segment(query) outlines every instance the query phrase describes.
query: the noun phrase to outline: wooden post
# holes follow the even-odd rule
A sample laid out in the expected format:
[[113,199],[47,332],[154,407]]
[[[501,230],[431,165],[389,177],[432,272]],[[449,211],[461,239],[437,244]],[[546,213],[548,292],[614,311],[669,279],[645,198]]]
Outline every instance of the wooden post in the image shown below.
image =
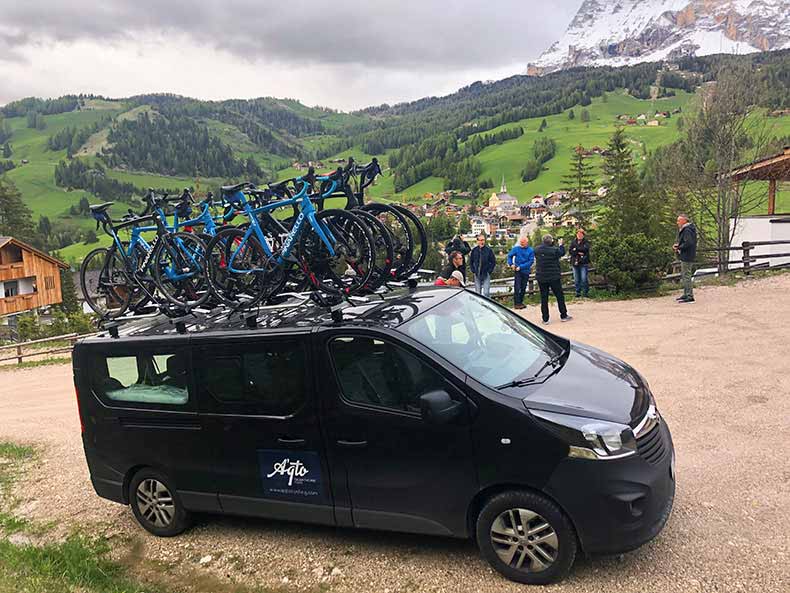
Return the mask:
[[768,215],[775,215],[776,186],[776,179],[770,179],[768,189]]
[[21,344],[16,346],[16,348],[18,364],[21,365],[23,361],[22,356],[22,348]]
[[748,242],[742,242],[743,257],[742,258],[744,274],[748,276],[750,273],[750,263],[751,265],[750,256],[751,244]]

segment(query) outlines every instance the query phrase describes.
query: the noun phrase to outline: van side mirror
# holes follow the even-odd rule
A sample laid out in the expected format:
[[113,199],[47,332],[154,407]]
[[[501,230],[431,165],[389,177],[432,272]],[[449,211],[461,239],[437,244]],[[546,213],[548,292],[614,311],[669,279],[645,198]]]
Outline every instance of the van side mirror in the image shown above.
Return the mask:
[[421,395],[419,399],[422,418],[427,422],[434,424],[447,424],[454,420],[461,414],[463,407],[462,402],[454,401],[446,391],[442,390],[436,390]]

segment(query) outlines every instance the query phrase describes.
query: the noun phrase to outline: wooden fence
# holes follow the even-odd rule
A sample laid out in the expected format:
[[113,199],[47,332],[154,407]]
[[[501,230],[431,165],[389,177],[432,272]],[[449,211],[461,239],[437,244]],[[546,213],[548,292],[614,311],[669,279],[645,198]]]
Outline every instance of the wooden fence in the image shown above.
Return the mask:
[[[17,364],[22,364],[24,359],[39,356],[62,353],[71,352],[76,341],[91,334],[85,334],[79,335],[75,333],[67,334],[1,346],[0,347],[0,363],[17,359]],[[65,342],[69,345],[60,345],[53,348],[41,350],[37,349],[29,350],[30,345],[44,344],[48,342]],[[7,351],[15,351],[13,355],[7,357]]]

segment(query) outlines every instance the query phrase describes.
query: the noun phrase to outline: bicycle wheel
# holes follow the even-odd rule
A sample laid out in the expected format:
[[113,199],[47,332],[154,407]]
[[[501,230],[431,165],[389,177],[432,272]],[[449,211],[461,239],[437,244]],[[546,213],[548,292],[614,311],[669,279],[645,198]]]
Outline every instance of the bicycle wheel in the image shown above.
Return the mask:
[[285,273],[267,255],[256,237],[251,236],[244,240],[245,231],[234,228],[228,228],[217,233],[208,246],[208,278],[211,289],[215,296],[226,305],[248,307],[253,306],[276,291],[284,281]]
[[392,205],[392,207],[402,214],[407,220],[413,239],[413,245],[410,265],[400,272],[399,279],[406,279],[417,272],[422,266],[425,260],[428,250],[428,244],[427,235],[424,226],[418,217],[412,212],[403,206],[397,205]]
[[331,209],[322,211],[316,215],[316,222],[325,231],[330,233],[334,256],[330,253],[322,239],[311,225],[306,227],[299,237],[299,260],[305,268],[307,278],[312,287],[330,292],[339,292],[347,295],[356,294],[366,286],[373,271],[375,246],[369,229],[359,218],[349,211]]
[[368,203],[358,209],[374,214],[388,229],[393,239],[393,260],[392,275],[395,279],[401,278],[412,265],[412,261],[414,245],[414,238],[411,227],[407,219],[400,211],[389,205],[378,203]]
[[152,258],[153,263],[154,279],[158,288],[169,302],[179,307],[189,309],[203,304],[210,296],[207,276],[206,245],[196,234],[178,232],[161,236],[155,248]]
[[123,260],[115,247],[94,249],[84,258],[80,270],[80,282],[82,291],[86,301],[90,308],[103,318],[114,318],[123,314],[128,308],[131,296],[134,291],[134,286],[126,272]]
[[394,239],[388,227],[372,213],[362,210],[357,210],[353,212],[370,229],[374,244],[375,249],[373,271],[366,287],[367,290],[374,291],[385,283],[391,277],[391,273],[394,265]]

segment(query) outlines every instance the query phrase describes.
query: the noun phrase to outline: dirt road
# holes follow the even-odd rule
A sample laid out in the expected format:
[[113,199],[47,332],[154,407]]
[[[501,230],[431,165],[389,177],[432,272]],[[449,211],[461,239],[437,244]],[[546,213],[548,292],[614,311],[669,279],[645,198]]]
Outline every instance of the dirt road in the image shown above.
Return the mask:
[[[678,489],[674,513],[662,534],[654,542],[621,558],[579,559],[567,582],[548,588],[552,591],[694,592],[699,591],[786,593],[790,590],[790,364],[786,347],[790,326],[785,315],[790,308],[790,274],[723,287],[699,288],[695,305],[677,305],[673,297],[572,305],[573,322],[551,324],[548,329],[601,348],[631,363],[649,380],[660,409],[672,428],[677,452]],[[302,589],[323,583],[332,591],[447,591],[528,591],[493,574],[470,543],[406,535],[359,532],[256,520],[209,517],[180,538],[165,540],[149,536],[134,524],[130,510],[97,498],[91,489],[79,439],[79,429],[69,366],[57,366],[18,371],[0,371],[0,438],[45,444],[43,458],[21,491],[24,514],[141,538],[146,556],[199,571],[263,585]],[[533,306],[524,311],[527,318],[537,322],[540,313]]]

